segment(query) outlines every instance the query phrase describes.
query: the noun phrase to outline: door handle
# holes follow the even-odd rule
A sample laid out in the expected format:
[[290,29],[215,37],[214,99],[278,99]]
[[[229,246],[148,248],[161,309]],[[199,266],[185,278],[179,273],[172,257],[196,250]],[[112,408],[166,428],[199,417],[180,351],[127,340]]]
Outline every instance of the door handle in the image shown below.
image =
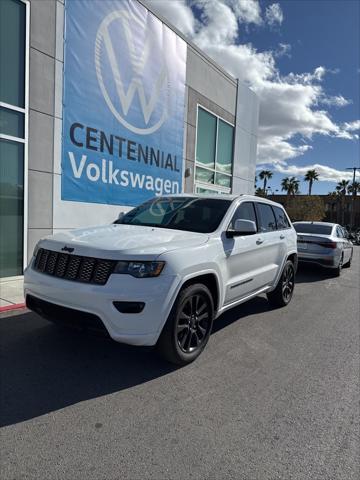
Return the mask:
[[280,237],[280,239],[285,239],[285,235],[283,234],[281,234]]
[[259,245],[263,243],[264,241],[264,240],[259,238],[259,239],[256,240],[256,244]]

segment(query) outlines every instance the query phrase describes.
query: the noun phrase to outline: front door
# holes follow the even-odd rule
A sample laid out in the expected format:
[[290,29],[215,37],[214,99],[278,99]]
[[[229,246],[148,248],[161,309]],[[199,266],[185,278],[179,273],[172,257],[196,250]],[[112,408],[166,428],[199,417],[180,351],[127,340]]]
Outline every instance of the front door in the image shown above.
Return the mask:
[[[264,257],[263,253],[264,245],[259,240],[261,235],[257,234],[236,236],[232,238],[224,238],[224,247],[226,258],[225,262],[226,266],[226,281],[225,304],[230,304],[261,288],[264,284],[263,275],[263,267]],[[257,219],[254,204],[253,202],[242,202],[237,209],[230,223],[229,229],[233,229],[236,219],[242,219],[254,221],[257,225]]]

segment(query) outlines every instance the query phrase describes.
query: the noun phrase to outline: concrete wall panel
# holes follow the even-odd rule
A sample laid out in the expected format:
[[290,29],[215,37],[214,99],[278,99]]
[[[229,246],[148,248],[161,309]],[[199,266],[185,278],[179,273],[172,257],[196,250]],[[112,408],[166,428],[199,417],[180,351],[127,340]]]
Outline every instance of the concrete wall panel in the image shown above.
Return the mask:
[[45,172],[52,172],[53,168],[53,153],[54,119],[50,116],[30,109],[29,118],[29,135],[30,139],[29,144],[29,169],[42,171]]
[[32,47],[53,57],[55,54],[55,33],[56,11],[56,2],[53,0],[31,0],[31,10],[30,43]]
[[227,76],[218,69],[217,68],[189,46],[187,50],[187,70],[186,81],[187,85],[206,97],[210,100],[218,105],[231,114],[235,115],[236,99],[236,81]]
[[48,173],[29,170],[28,175],[28,188],[29,192],[28,201],[29,214],[28,219],[28,225],[29,229],[33,228],[52,229],[52,206],[53,202],[52,193],[52,174]]
[[54,78],[55,70],[54,59],[32,48],[30,50],[30,95],[29,93],[30,101],[30,108],[53,116],[54,114],[54,93],[55,85]]

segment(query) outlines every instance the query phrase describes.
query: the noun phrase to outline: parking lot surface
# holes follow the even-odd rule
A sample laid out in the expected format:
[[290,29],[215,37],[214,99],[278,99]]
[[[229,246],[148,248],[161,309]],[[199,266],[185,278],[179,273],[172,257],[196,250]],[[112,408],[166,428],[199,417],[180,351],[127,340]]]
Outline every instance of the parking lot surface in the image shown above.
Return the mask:
[[82,334],[59,328],[26,311],[2,314],[0,318],[1,352],[1,479],[8,479],[97,479],[245,479],[359,479],[359,293],[360,247],[354,247],[354,259],[351,269],[344,269],[339,279],[310,266],[300,268],[294,298],[286,309],[271,309],[265,297],[259,297],[225,314],[217,320],[208,346],[196,362],[184,368],[177,368],[165,363],[150,351],[121,345],[92,334]]

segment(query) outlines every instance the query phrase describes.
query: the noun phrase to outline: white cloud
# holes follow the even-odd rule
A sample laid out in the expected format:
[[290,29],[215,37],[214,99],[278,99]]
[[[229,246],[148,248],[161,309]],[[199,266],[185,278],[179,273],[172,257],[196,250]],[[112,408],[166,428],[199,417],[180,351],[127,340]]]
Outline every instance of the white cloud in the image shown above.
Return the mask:
[[345,122],[343,125],[343,129],[346,131],[351,132],[360,130],[360,120],[355,120],[357,121],[349,122]]
[[212,44],[225,46],[230,45],[234,42],[238,31],[237,17],[233,9],[225,3],[220,1],[206,0],[195,0],[196,5],[201,9],[201,22],[202,24],[198,31],[194,40],[202,48],[206,49],[208,45],[212,45]]
[[[338,124],[332,119],[326,108],[330,106],[343,107],[350,102],[341,95],[329,96],[324,89],[323,84],[326,75],[338,73],[338,69],[332,70],[320,65],[311,72],[292,72],[285,76],[281,75],[276,65],[276,60],[279,56],[288,54],[290,46],[281,43],[276,51],[259,51],[252,44],[237,44],[240,33],[239,29],[242,23],[264,24],[259,2],[255,0],[188,0],[173,0],[169,3],[162,0],[147,0],[181,30],[189,35],[194,42],[235,77],[246,83],[258,94],[260,101],[260,110],[258,152],[258,164],[272,164],[278,168],[286,168],[288,160],[301,156],[312,148],[311,141],[315,134],[350,140],[358,139],[359,120]],[[283,13],[275,2],[265,10],[265,20],[272,25],[279,24],[283,21]],[[196,19],[189,5],[196,6],[201,18]],[[336,173],[323,170],[325,178],[333,178]]]
[[278,3],[274,3],[266,8],[265,15],[268,24],[272,26],[277,25],[281,25],[284,19],[282,10],[279,4]]
[[286,57],[291,58],[291,45],[289,44],[279,43],[279,45],[277,49],[273,52],[274,57],[279,58],[286,56]]
[[232,7],[239,21],[245,23],[253,23],[259,25],[262,23],[261,10],[258,0],[228,0],[228,4]]
[[175,27],[185,35],[192,37],[194,34],[196,21],[191,9],[187,4],[185,0],[147,0],[147,3],[156,11],[165,18],[169,20]]
[[343,107],[347,106],[352,103],[352,101],[345,98],[341,95],[333,96],[327,96],[325,95],[321,100],[320,98],[320,103],[325,104],[323,105],[338,107]]
[[301,166],[301,167],[293,165],[281,166],[283,165],[276,165],[275,170],[286,175],[293,176],[301,177],[305,176],[306,172],[309,170],[315,169],[318,172],[320,181],[334,182],[338,182],[344,179],[347,180],[352,180],[352,173],[348,171],[344,171],[338,170],[328,166],[320,164],[312,164],[314,165]]

